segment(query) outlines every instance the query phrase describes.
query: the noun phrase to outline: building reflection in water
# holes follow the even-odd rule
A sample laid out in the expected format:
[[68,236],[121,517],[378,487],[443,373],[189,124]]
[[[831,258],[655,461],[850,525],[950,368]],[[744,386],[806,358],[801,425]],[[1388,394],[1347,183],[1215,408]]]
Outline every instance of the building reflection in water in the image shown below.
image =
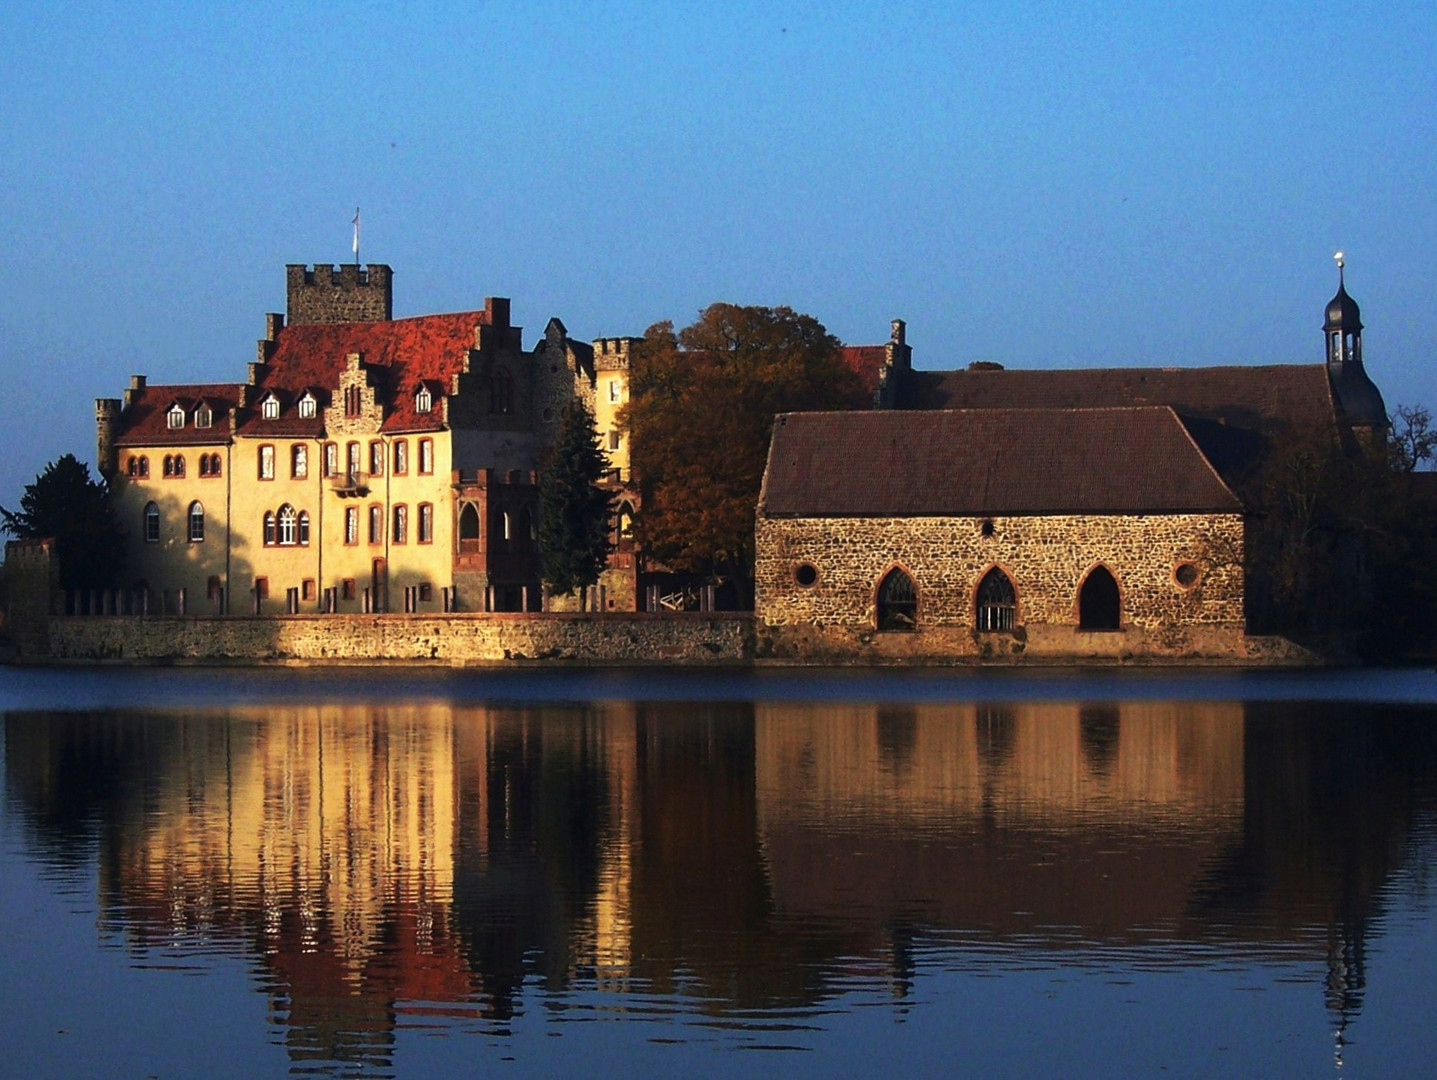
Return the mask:
[[914,942],[940,943],[960,962],[965,948],[1078,956],[1089,947],[1155,946],[1174,963],[1206,963],[1219,954],[1326,960],[1326,1000],[1340,1032],[1362,1003],[1364,938],[1380,889],[1403,855],[1419,782],[1433,777],[1433,738],[1413,714],[1306,706],[1144,702],[1119,704],[897,705],[610,704],[538,709],[429,705],[266,708],[211,714],[8,714],[5,725],[7,780],[38,844],[60,859],[98,858],[104,923],[139,948],[214,950],[256,958],[293,1059],[387,1061],[398,1024],[463,1022],[500,1032],[539,993],[556,1009],[571,989],[598,991],[625,1009],[637,993],[674,996],[708,1012],[809,1007],[865,980],[903,997],[924,953]]

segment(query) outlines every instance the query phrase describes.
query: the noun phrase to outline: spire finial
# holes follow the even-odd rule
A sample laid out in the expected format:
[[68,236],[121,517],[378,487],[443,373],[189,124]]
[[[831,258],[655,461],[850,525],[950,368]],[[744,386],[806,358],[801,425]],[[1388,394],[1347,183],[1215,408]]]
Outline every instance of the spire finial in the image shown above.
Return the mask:
[[1339,271],[1339,283],[1340,287],[1344,287],[1344,275],[1345,257],[1343,252],[1339,250],[1333,256]]

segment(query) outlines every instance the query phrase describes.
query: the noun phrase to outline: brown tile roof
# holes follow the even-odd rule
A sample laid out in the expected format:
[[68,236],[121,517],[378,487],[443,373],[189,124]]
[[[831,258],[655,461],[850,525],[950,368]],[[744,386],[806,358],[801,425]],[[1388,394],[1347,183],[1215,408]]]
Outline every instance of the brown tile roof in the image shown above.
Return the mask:
[[1170,407],[1069,410],[1005,409],[902,412],[787,413],[776,418],[760,511],[771,516],[959,516],[999,514],[1241,512],[1241,503],[1214,470]]
[[[443,420],[438,401],[430,414],[415,413],[414,393],[421,382],[438,383],[447,394],[452,376],[462,371],[476,340],[476,328],[491,319],[483,310],[371,323],[309,324],[281,328],[272,355],[258,373],[255,403],[262,399],[264,390],[278,389],[283,403],[280,419],[265,421],[255,411],[245,418],[240,429],[244,435],[290,434],[279,429],[293,414],[293,405],[307,388],[320,387],[335,391],[349,354],[360,352],[366,365],[379,369],[378,392],[387,409],[383,431],[438,430]],[[293,417],[298,426],[315,424]],[[311,434],[307,427],[292,434]]]
[[898,396],[899,409],[1014,408],[1093,408],[1127,406],[1170,406],[1185,418],[1205,419],[1267,432],[1284,425],[1331,426],[1337,416],[1325,364],[1174,368],[1124,368],[1041,370],[913,371],[905,374]]
[[839,348],[840,357],[848,367],[858,374],[866,390],[871,394],[877,390],[881,371],[887,359],[887,347],[882,345],[853,346],[845,345]]
[[[230,415],[239,402],[243,387],[235,384],[172,384],[144,386],[131,392],[129,405],[123,409],[119,418],[114,443],[118,446],[162,446],[207,445],[227,442],[230,437]],[[210,428],[198,429],[193,426],[194,409],[202,402],[209,404],[213,414]],[[169,429],[166,414],[177,400],[186,410],[186,425],[179,429]]]

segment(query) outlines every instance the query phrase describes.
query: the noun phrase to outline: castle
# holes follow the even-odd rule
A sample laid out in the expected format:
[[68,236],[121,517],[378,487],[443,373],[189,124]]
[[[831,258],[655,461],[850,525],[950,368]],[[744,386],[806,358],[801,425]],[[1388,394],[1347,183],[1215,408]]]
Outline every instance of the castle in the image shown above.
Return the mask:
[[[615,494],[614,554],[583,607],[617,614],[659,610],[631,535],[638,503],[620,411],[628,398],[632,337],[576,341],[557,318],[529,350],[502,297],[471,311],[394,320],[389,266],[288,266],[286,315],[271,314],[244,383],[155,386],[135,375],[123,398],[97,401],[98,456],[130,538],[125,590],[83,605],[87,614],[203,616],[210,638],[185,642],[185,655],[481,658],[516,655],[644,657],[915,660],[1204,658],[1264,661],[1295,656],[1259,633],[1268,599],[1251,554],[1276,540],[1253,510],[1276,444],[1309,430],[1359,456],[1385,436],[1386,406],[1363,366],[1360,312],[1342,282],[1325,312],[1322,363],[1271,366],[1007,371],[991,363],[948,372],[915,370],[904,323],[894,319],[887,344],[841,348],[872,396],[870,411],[778,416],[756,517],[755,611],[747,630],[718,621],[688,635],[636,621],[622,632],[547,625],[445,623],[453,613],[574,611],[578,599],[548,596],[538,579],[537,473],[570,401],[589,405],[611,467],[605,482]],[[395,622],[353,623],[345,636],[295,623],[260,633],[226,628],[228,616],[393,614],[425,617],[406,639]],[[174,644],[70,627],[59,655],[164,655]]]
[[536,471],[570,401],[583,400],[595,415],[611,465],[607,482],[616,493],[622,535],[605,585],[609,604],[632,609],[634,590],[627,442],[615,416],[627,398],[628,338],[575,342],[556,318],[528,351],[505,298],[487,298],[483,309],[394,320],[390,266],[288,266],[286,315],[271,314],[244,383],[156,386],[135,375],[123,399],[96,401],[99,469],[116,482],[117,508],[130,536],[130,592],[119,603],[158,612],[208,615],[389,612],[535,611],[543,604],[535,539]]

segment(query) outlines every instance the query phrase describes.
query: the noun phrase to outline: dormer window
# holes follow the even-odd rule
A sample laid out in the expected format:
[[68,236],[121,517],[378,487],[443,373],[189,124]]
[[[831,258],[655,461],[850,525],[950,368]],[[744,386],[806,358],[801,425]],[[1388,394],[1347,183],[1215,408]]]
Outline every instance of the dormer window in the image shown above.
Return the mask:
[[415,412],[422,414],[426,414],[431,411],[433,402],[431,392],[427,387],[421,386],[415,395]]
[[265,398],[261,404],[261,411],[263,419],[277,419],[280,411],[280,404],[277,397],[272,395]]
[[317,414],[317,402],[314,396],[308,392],[298,401],[298,414],[300,418],[309,419],[315,418]]
[[183,428],[185,420],[185,412],[183,407],[179,403],[175,403],[170,409],[167,414],[167,427],[170,429],[178,429]]
[[202,404],[196,409],[194,420],[194,426],[199,429],[207,429],[211,427],[213,422],[213,415],[212,410],[207,404]]

